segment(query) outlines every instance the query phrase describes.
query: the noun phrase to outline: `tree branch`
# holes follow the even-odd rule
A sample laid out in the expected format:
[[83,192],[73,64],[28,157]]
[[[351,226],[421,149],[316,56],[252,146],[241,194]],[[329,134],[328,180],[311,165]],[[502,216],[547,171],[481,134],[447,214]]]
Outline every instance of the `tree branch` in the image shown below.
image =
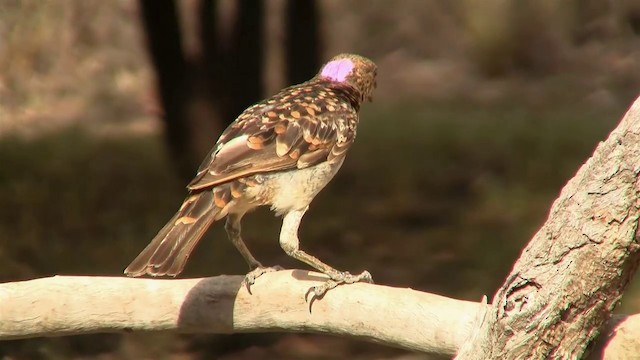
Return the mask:
[[[0,340],[46,336],[56,336],[102,332],[145,331],[171,330],[186,333],[219,333],[279,331],[324,333],[353,337],[397,347],[437,354],[453,355],[467,339],[487,305],[452,299],[413,290],[366,284],[341,286],[331,291],[322,299],[313,303],[310,311],[304,297],[307,289],[322,282],[322,275],[299,270],[289,270],[262,275],[251,289],[252,295],[240,286],[243,276],[222,276],[200,279],[169,280],[102,277],[58,276],[20,282],[0,284]],[[622,354],[636,353],[640,347],[640,314],[611,321],[612,330],[601,346],[606,359],[617,359]]]
[[327,333],[352,336],[393,346],[422,351],[453,354],[468,331],[479,305],[469,302],[456,300],[412,290],[364,284],[341,286],[331,291],[320,300],[313,302],[311,309],[304,299],[307,290],[325,278],[319,274],[298,270],[264,274],[251,288],[252,294],[240,286],[243,276],[223,276],[201,279],[173,280],[59,276],[0,285],[0,339],[46,336],[57,336],[83,333],[152,330],[175,330],[185,333],[218,333],[278,331]]
[[472,340],[460,352],[457,359],[571,359],[582,358],[599,334],[628,285],[640,262],[640,237],[638,222],[640,215],[640,99],[638,99],[606,141],[599,144],[594,153],[567,184],[552,207],[548,219],[524,250],[504,284],[496,294],[486,318]]

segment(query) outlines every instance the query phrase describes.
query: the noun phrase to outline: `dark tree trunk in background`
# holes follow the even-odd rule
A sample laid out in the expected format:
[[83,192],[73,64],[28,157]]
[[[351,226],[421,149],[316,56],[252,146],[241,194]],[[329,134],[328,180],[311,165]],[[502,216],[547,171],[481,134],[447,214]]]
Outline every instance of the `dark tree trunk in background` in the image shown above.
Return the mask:
[[[164,112],[165,131],[169,150],[177,170],[186,181],[190,180],[203,157],[209,151],[220,134],[245,108],[264,97],[263,69],[265,35],[265,0],[239,0],[231,4],[236,7],[235,16],[228,31],[219,31],[218,20],[223,15],[216,0],[201,0],[195,3],[183,3],[174,1],[140,0],[141,17],[151,61],[155,69],[159,96]],[[298,83],[309,79],[317,70],[319,62],[319,38],[318,13],[315,1],[301,0],[287,2],[286,76],[288,83]],[[196,43],[196,50],[186,53],[182,43]],[[180,25],[178,10],[186,11],[183,17],[193,21]],[[196,38],[186,42],[184,37],[195,33]],[[196,31],[188,32],[183,29],[194,25]],[[184,5],[178,9],[177,4]]]
[[199,31],[198,35],[201,43],[202,53],[202,75],[207,83],[210,84],[209,88],[208,97],[210,102],[216,104],[224,90],[222,86],[225,64],[224,53],[222,47],[222,42],[219,40],[221,36],[218,31],[217,25],[218,9],[214,0],[202,0],[200,4],[199,13]]
[[286,7],[286,65],[286,79],[289,84],[295,84],[303,82],[311,78],[317,72],[320,65],[320,50],[319,17],[316,0],[288,0]]
[[264,37],[264,2],[254,0],[237,2],[237,15],[227,41],[223,41],[222,36],[217,30],[216,21],[219,10],[215,1],[211,0],[202,0],[200,10],[200,40],[202,47],[204,75],[209,83],[210,100],[217,108],[224,126],[228,125],[249,105],[263,98],[263,86],[262,61],[264,57],[263,35]]
[[260,0],[240,0],[236,2],[238,9],[233,30],[229,61],[225,70],[225,83],[229,95],[228,100],[229,122],[233,121],[244,109],[262,98],[263,92],[263,74],[262,69],[264,54],[264,2]]
[[184,121],[185,113],[185,103],[188,96],[187,65],[183,54],[180,28],[176,6],[173,1],[140,0],[140,7],[141,18],[150,59],[156,71],[156,81],[160,99],[164,111],[163,118],[166,128],[166,139],[175,164],[181,173],[192,170],[184,154],[188,153],[187,149],[189,141],[187,127]]

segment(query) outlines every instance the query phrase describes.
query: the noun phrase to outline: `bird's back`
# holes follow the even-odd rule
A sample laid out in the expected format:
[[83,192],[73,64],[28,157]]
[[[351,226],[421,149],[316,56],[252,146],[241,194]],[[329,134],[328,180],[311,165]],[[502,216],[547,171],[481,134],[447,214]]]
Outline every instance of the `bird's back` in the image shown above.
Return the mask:
[[190,190],[197,190],[218,185],[248,175],[305,168],[325,162],[341,161],[355,137],[358,118],[357,111],[357,103],[350,88],[316,79],[284,89],[279,93],[248,108],[225,130],[211,152],[201,165],[195,178],[188,186]]

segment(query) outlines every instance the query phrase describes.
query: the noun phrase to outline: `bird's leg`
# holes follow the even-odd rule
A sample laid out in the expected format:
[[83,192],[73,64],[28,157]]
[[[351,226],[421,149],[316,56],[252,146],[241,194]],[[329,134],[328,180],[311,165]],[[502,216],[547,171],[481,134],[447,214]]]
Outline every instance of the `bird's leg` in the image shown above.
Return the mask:
[[326,264],[315,257],[299,249],[298,229],[303,216],[308,208],[301,210],[294,210],[284,215],[280,236],[280,244],[284,251],[290,256],[309,265],[331,278],[323,284],[309,289],[316,297],[320,298],[328,291],[341,284],[349,284],[359,282],[373,283],[372,277],[368,271],[364,271],[358,275],[353,275],[348,272],[339,271]]
[[241,237],[241,222],[242,214],[236,214],[230,213],[227,217],[225,228],[229,239],[243,257],[249,266],[250,270],[245,277],[243,283],[249,289],[250,286],[254,284],[256,279],[265,273],[281,270],[282,268],[278,266],[270,267],[265,267],[253,256]]

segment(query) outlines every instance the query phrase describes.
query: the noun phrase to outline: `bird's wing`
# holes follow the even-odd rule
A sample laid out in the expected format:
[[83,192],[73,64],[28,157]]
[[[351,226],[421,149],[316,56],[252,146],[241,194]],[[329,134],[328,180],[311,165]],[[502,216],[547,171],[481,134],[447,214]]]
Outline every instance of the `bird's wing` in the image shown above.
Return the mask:
[[357,113],[349,104],[333,101],[327,102],[308,97],[306,102],[278,101],[279,106],[270,101],[255,105],[247,110],[233,123],[227,128],[200,167],[196,176],[188,186],[188,190],[197,190],[217,185],[240,177],[258,173],[306,168],[327,161],[332,161],[343,156],[354,141],[357,121]]

